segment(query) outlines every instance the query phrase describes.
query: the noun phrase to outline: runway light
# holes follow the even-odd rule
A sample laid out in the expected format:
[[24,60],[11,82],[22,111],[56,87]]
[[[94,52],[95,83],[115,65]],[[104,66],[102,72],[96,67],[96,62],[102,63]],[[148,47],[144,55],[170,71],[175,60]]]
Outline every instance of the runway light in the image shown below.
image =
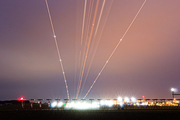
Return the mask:
[[24,97],[21,97],[17,99],[21,101],[24,100],[25,100]]
[[132,97],[131,100],[134,104],[136,102],[136,98]]
[[126,96],[124,100],[126,101],[124,102],[129,102],[129,98],[127,97]]
[[75,109],[80,110],[91,109],[95,109],[99,108],[99,106],[97,102],[93,102],[91,105],[91,103],[83,102],[77,102],[75,103],[74,102],[67,104],[65,107],[65,109]]
[[57,104],[57,107],[61,107],[63,104],[64,103],[60,102]]
[[56,107],[57,103],[58,102],[54,102],[52,103],[51,104],[52,109],[53,108]]
[[118,102],[122,102],[124,100],[120,97],[118,97]]
[[101,106],[104,106],[105,105],[105,101],[103,100],[101,100],[100,103]]

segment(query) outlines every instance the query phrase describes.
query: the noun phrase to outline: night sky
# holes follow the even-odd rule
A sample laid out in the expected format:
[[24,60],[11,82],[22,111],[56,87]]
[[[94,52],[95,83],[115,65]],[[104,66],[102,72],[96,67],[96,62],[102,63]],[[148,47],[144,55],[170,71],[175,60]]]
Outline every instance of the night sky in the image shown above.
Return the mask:
[[[172,98],[170,90],[172,86],[180,90],[180,0],[148,0],[145,4],[134,22],[102,72],[87,97],[87,99],[91,98],[114,99],[119,96],[126,97],[131,97],[142,98],[143,94],[147,98],[153,99],[156,98]],[[27,99],[34,98],[36,99],[41,98],[45,99],[50,98],[54,99],[59,98],[63,99],[67,98],[66,89],[61,67],[60,65],[52,30],[46,6],[45,0],[1,0],[0,3],[0,100],[13,99],[23,96]],[[85,50],[89,39],[97,0],[88,0],[85,19],[83,39],[81,45],[82,28],[83,22],[84,4],[85,0],[48,0],[49,7],[63,64],[69,90],[70,99],[76,98],[77,88],[80,80],[79,77],[81,73]],[[106,0],[96,36],[95,32],[103,1],[104,0],[100,0],[94,25],[94,29],[90,45],[80,91],[79,98],[83,98],[109,57],[128,27],[144,1],[145,0]]]

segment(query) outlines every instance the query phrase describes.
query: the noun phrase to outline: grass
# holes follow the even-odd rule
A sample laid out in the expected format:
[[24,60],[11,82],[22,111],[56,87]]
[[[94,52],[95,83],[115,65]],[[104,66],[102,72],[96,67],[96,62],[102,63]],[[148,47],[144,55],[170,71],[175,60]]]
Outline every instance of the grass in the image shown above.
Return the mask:
[[[0,120],[17,120],[15,119],[22,120],[57,120],[55,119],[62,120],[100,120],[98,119],[107,120],[122,120],[120,119],[127,120],[134,120],[136,119],[141,120],[139,119],[148,120],[160,120],[158,119],[167,120],[176,120],[180,119],[180,109],[170,109],[149,109],[145,108],[139,109],[130,109],[120,110],[114,109],[88,110],[67,110],[43,109],[39,109],[38,105],[36,104],[34,104],[34,109],[32,109],[31,110],[30,105],[26,105],[24,109],[21,108],[21,105],[12,105],[0,106]],[[43,105],[42,107],[46,108],[48,107]]]

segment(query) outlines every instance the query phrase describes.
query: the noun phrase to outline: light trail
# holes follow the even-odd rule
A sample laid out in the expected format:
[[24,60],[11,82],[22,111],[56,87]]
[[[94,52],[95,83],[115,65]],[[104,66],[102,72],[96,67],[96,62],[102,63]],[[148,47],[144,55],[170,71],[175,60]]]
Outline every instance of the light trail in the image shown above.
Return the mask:
[[80,82],[79,87],[77,92],[76,99],[78,98],[79,93],[81,86],[83,76],[86,62],[89,49],[91,41],[93,31],[94,27],[94,25],[96,17],[98,7],[99,1],[100,0],[97,0],[95,11],[94,18],[93,19],[92,26],[89,39],[87,49],[85,56],[85,58],[82,71]]
[[51,24],[52,31],[53,33],[56,46],[58,54],[59,60],[61,67],[64,79],[67,93],[68,100],[69,98],[69,94],[67,82],[65,75],[65,72],[63,67],[62,60],[60,54],[59,47],[58,46],[56,37],[55,32],[53,25],[53,24],[50,12],[47,0],[45,0],[48,13],[50,22]]
[[[90,1],[88,9],[88,12],[86,16],[87,16],[85,23],[87,20],[87,23],[85,27],[84,28],[84,35],[83,35],[85,40],[85,42],[88,38],[87,38],[89,26],[90,20],[91,19],[92,7],[90,7],[94,5],[93,4],[94,0],[92,1]],[[79,62],[78,69],[80,66],[79,77],[78,79],[80,80],[81,76],[81,74],[83,63],[84,62],[83,59],[85,55],[86,47],[87,46],[86,43],[86,41],[85,43],[84,51],[81,43],[80,50],[79,58]],[[78,92],[78,87],[80,83],[80,81],[78,83],[77,90]]]
[[98,21],[97,26],[95,32],[95,36],[99,27],[99,25],[103,11],[106,0],[104,0],[102,6],[101,10]]
[[[85,55],[86,47],[84,48],[84,50],[82,50],[83,49],[81,44],[80,54],[79,54],[79,57],[80,59],[79,59],[79,66],[78,67],[82,67],[83,66],[83,64],[82,65],[80,64],[82,59],[83,60],[83,57]],[[91,8],[91,3],[93,4],[93,2],[90,1],[89,9],[88,9],[89,11],[88,11],[87,19],[86,19],[88,23],[88,25],[90,20],[89,19],[92,19],[88,17],[90,16],[92,11],[90,9]],[[86,41],[86,34],[87,34],[88,30],[85,29],[84,32],[85,35],[82,36],[85,36],[84,38],[85,38]],[[84,27],[88,29],[90,27],[87,25]],[[81,74],[81,69],[80,69],[80,74]],[[81,75],[79,76],[79,80]],[[78,87],[77,87],[77,90],[78,90]],[[86,27],[86,26],[88,26],[88,27]],[[86,46],[86,43],[85,46]],[[86,31],[87,31],[87,32]],[[79,86],[79,85],[78,85]]]
[[[87,0],[85,0],[84,4],[84,8],[83,19],[82,28],[80,29],[82,29],[80,43],[80,51],[79,56],[78,69],[80,67],[81,59],[82,43],[84,35],[84,28],[85,20],[86,12]],[[79,78],[80,80],[80,77]],[[78,91],[78,88],[77,89]]]
[[[96,39],[96,34],[99,27],[99,26],[101,19],[101,18],[103,11],[106,0],[103,0],[102,6],[101,9],[99,16],[99,17],[96,28],[95,30],[93,39]],[[86,76],[84,80],[84,82],[82,86],[82,88],[80,94],[80,96],[84,88],[85,83],[87,79],[88,75],[90,71],[91,66],[96,52],[95,52],[94,53],[91,60],[88,70]],[[94,51],[98,50],[97,49],[97,47],[99,43],[100,39],[97,39],[97,44],[94,50]],[[92,42],[92,46],[95,46],[93,44]]]
[[139,13],[143,7],[146,2],[146,0],[145,0],[136,14],[133,20],[132,21],[123,35],[116,46],[111,54],[107,60],[104,65],[95,79],[93,83],[86,94],[83,99],[87,98],[85,97],[87,96],[94,85],[102,72],[111,58],[114,53],[120,44],[127,33],[130,28],[137,17]]
[[85,0],[84,6],[84,10],[83,19],[82,28],[81,41],[81,46],[82,44],[83,37],[84,31],[84,29],[85,17],[86,10],[87,0]]

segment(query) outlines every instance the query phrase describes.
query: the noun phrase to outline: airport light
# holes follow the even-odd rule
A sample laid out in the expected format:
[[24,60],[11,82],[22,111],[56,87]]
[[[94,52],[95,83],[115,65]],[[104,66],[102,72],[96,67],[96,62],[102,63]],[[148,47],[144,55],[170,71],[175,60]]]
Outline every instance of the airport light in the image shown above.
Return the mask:
[[63,99],[67,102],[65,102],[66,105],[69,99]]
[[92,102],[94,99],[89,99],[91,102],[92,105]]
[[24,97],[20,97],[19,100],[21,101],[22,107],[23,108],[24,108],[24,104],[23,101],[25,100]]
[[175,88],[171,88],[172,96],[174,100],[174,94]]
[[72,99],[74,102],[74,104],[77,100],[78,99]]
[[56,108],[57,107],[61,107],[61,105],[59,106],[59,103],[60,99],[55,99],[57,102]]
[[29,99],[30,101],[30,105],[32,109],[33,107],[33,101],[36,99]]
[[101,106],[104,106],[105,105],[105,101],[103,100],[101,100],[100,103]]
[[97,99],[99,103],[100,106],[101,99]]
[[86,99],[81,99],[83,103]]
[[58,102],[57,105],[58,109],[59,108],[63,105],[63,102]]
[[128,97],[125,97],[124,99],[127,104],[129,101],[130,101]]
[[118,101],[117,99],[112,99],[114,100],[113,104],[114,102],[116,106]]
[[171,88],[171,91],[174,92],[175,90],[175,88]]
[[55,100],[53,103],[52,101],[51,107],[53,108],[57,106],[57,102]]
[[132,104],[133,103],[137,102],[136,101],[136,98],[135,97],[131,97]]
[[48,108],[50,108],[50,106],[51,102],[50,104],[51,99],[46,99],[48,102]]
[[177,89],[175,88],[171,88],[172,96],[173,96],[173,100],[175,100],[175,96],[174,98],[175,95],[180,95],[180,94],[176,94],[173,92],[177,92]]
[[38,99],[40,109],[42,106],[42,102],[40,102],[44,99]]
[[118,99],[118,102],[123,102],[123,99],[120,97],[118,97],[117,101]]

